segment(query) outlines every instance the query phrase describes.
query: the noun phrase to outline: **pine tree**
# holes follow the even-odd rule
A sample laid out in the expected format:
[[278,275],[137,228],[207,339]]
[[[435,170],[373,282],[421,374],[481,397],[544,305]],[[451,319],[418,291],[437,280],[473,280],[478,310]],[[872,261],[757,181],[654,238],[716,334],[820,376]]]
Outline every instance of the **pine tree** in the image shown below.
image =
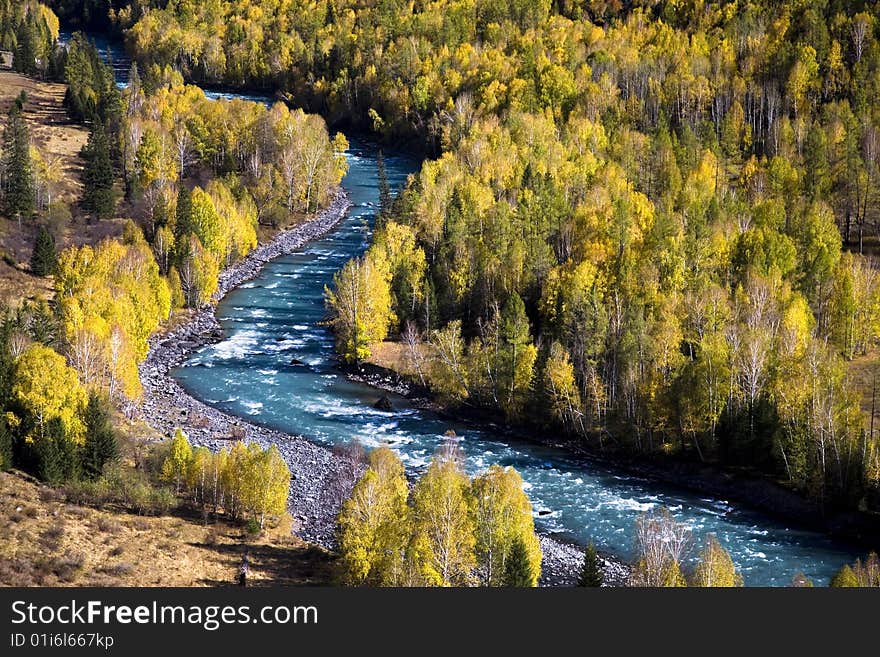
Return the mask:
[[115,210],[115,202],[113,186],[114,178],[113,169],[110,152],[110,142],[103,124],[97,123],[90,134],[89,140],[83,152],[86,162],[86,166],[83,178],[84,185],[83,204],[84,209],[99,220],[111,218]]
[[4,420],[0,420],[0,471],[7,470],[12,467],[13,454],[12,443],[12,436]]
[[194,231],[192,216],[192,192],[184,185],[180,185],[177,196],[175,221],[174,226],[174,241],[176,248],[175,264],[179,267],[183,260],[189,253],[189,235]]
[[54,273],[57,263],[57,251],[54,238],[51,233],[45,226],[41,225],[38,230],[33,249],[30,265],[32,273],[37,276],[47,276]]
[[85,410],[83,419],[86,429],[85,441],[81,454],[83,474],[90,479],[96,479],[101,475],[104,465],[118,455],[117,437],[111,425],[106,403],[97,393],[92,392]]
[[535,585],[533,572],[531,566],[526,546],[520,537],[513,541],[505,563],[504,582],[504,586],[509,587],[531,587]]
[[30,75],[36,72],[36,50],[38,38],[36,32],[36,28],[31,20],[27,20],[20,27],[18,31],[18,43],[13,55],[13,69],[18,72]]
[[37,473],[40,479],[50,484],[61,484],[78,478],[80,472],[76,444],[67,434],[61,419],[56,417],[47,422],[42,436],[35,439],[34,447],[37,464]]
[[380,149],[377,158],[377,176],[379,192],[380,216],[383,220],[390,219],[393,208],[393,199],[385,165],[384,156]]
[[4,207],[8,216],[16,218],[21,223],[22,218],[29,218],[35,211],[35,187],[30,152],[30,142],[27,125],[20,108],[23,103],[19,100],[14,103],[9,116],[4,134],[3,155],[5,167],[7,174],[4,187]]
[[592,542],[590,542],[585,550],[583,563],[580,575],[578,581],[578,586],[583,587],[601,587],[604,581],[604,574],[599,557]]

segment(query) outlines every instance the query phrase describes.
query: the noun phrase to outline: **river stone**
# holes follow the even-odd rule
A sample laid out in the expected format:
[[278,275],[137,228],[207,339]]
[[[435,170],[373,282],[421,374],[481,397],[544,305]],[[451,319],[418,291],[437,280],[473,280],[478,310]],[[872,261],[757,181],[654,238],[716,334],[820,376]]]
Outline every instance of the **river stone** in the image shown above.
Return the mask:
[[375,408],[382,411],[389,412],[394,411],[393,405],[391,401],[387,395],[383,395],[374,405],[374,409]]

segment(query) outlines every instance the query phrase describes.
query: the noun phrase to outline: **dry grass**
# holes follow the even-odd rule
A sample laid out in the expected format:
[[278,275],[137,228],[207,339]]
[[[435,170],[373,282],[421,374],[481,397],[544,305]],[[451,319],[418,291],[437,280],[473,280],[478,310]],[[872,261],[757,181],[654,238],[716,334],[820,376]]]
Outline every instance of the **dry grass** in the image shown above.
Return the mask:
[[[30,130],[32,141],[47,162],[54,161],[60,174],[55,190],[55,199],[72,207],[74,219],[57,228],[56,239],[60,248],[73,245],[94,244],[107,237],[115,237],[121,234],[124,222],[121,218],[90,224],[81,217],[76,217],[76,204],[82,192],[81,176],[84,164],[79,152],[88,140],[88,129],[84,126],[71,122],[63,105],[66,86],[62,84],[37,81],[8,71],[0,71],[0,115],[5,116],[15,99],[25,90],[27,97],[23,112]],[[24,221],[20,227],[18,222],[3,218],[0,222],[0,302],[15,304],[26,299],[48,299],[51,295],[51,280],[33,277],[26,272],[36,231],[36,222]]]
[[205,525],[200,518],[183,516],[142,517],[111,510],[101,510],[68,504],[50,489],[21,473],[0,473],[0,586],[201,586],[232,585],[244,549],[249,550],[250,579],[256,586],[329,584],[333,568],[331,555],[288,534],[267,535],[256,539],[249,538],[244,528],[224,522]]
[[[397,372],[403,376],[418,380],[418,376],[416,368],[407,346],[401,342],[387,341],[371,346],[372,354],[366,361],[373,365]],[[431,346],[423,343],[418,348],[422,354],[422,367],[426,367],[428,362],[433,355]]]
[[79,196],[82,187],[79,174],[84,164],[79,154],[88,139],[88,131],[85,127],[71,122],[63,105],[66,88],[65,84],[37,81],[15,73],[3,71],[0,75],[0,113],[7,114],[14,100],[25,90],[28,98],[24,108],[24,115],[30,128],[31,138],[45,159],[58,158],[63,180],[60,189],[60,200],[71,202]]
[[880,351],[876,348],[865,355],[858,357],[849,363],[849,374],[852,382],[861,397],[861,406],[865,419],[865,431],[870,431],[872,423],[871,414],[874,410],[873,425],[875,433],[880,431]]

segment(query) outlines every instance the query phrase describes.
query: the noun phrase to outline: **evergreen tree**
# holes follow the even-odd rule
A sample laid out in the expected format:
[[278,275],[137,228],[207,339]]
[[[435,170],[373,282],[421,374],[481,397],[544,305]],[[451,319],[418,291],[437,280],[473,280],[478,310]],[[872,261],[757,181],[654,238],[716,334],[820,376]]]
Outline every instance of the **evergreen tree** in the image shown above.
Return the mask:
[[180,185],[177,196],[175,221],[174,226],[174,243],[176,246],[176,251],[175,264],[179,267],[183,260],[189,253],[189,236],[194,230],[192,214],[192,192],[184,185]]
[[604,574],[599,557],[592,542],[590,542],[585,550],[583,563],[580,575],[578,581],[578,586],[583,587],[601,587],[604,581]]
[[29,218],[35,211],[35,187],[30,152],[30,143],[27,125],[22,113],[21,99],[13,104],[4,133],[3,156],[6,173],[4,188],[4,207],[8,216],[16,218],[20,223],[22,218]]
[[56,417],[47,422],[42,436],[37,437],[34,442],[34,447],[38,477],[47,483],[55,485],[76,479],[80,474],[76,443],[68,436],[61,418]]
[[30,265],[32,273],[37,276],[47,276],[54,273],[57,263],[57,251],[54,238],[49,230],[42,224],[38,230],[33,249]]
[[504,586],[509,587],[530,587],[534,586],[534,577],[526,545],[520,537],[513,541],[505,563],[504,582]]
[[114,176],[110,150],[110,143],[106,130],[102,124],[96,123],[90,135],[89,140],[83,152],[83,156],[87,162],[83,178],[84,185],[83,204],[84,209],[99,220],[111,218],[115,210],[115,201],[113,188]]
[[380,150],[377,157],[377,176],[379,192],[380,213],[380,217],[385,220],[389,219],[393,210],[393,198],[386,170],[383,152]]
[[36,72],[36,58],[37,36],[35,27],[32,21],[26,19],[18,31],[18,41],[17,46],[13,54],[13,69],[18,72],[30,75]]
[[92,392],[85,410],[83,420],[86,428],[85,441],[82,450],[82,472],[88,479],[96,479],[101,475],[104,465],[118,455],[118,449],[117,438],[110,421],[106,403],[97,393]]
[[0,420],[0,471],[7,470],[12,467],[13,456],[12,441],[12,436],[4,420]]

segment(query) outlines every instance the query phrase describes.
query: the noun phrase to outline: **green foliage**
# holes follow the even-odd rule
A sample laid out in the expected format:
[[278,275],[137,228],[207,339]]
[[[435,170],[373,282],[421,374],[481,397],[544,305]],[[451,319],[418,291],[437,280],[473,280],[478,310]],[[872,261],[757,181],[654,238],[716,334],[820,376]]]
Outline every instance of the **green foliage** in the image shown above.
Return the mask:
[[64,72],[64,80],[68,85],[65,102],[71,115],[78,120],[100,123],[112,132],[120,120],[122,109],[120,92],[116,85],[112,67],[105,63],[95,45],[82,32],[75,32],[70,40],[58,65]]
[[[440,150],[392,203],[380,169],[381,216],[370,253],[391,272],[391,307],[384,309],[384,283],[364,288],[361,261],[348,264],[329,298],[340,354],[351,363],[367,357],[371,344],[413,321],[430,342],[419,375],[446,403],[477,406],[507,420],[551,424],[595,447],[747,466],[788,482],[822,506],[851,505],[878,498],[880,479],[869,455],[878,453],[876,436],[862,444],[863,415],[843,361],[870,351],[880,334],[877,278],[869,259],[845,251],[863,251],[868,230],[880,209],[876,102],[880,65],[875,12],[834,5],[788,11],[777,3],[710,4],[698,11],[669,3],[652,9],[630,3],[618,10],[580,14],[550,5],[531,12],[492,2],[474,5],[440,1],[417,13],[393,16],[358,6],[354,23],[337,2],[329,25],[307,25],[288,15],[293,33],[315,35],[330,49],[333,66],[292,49],[290,59],[321,78],[320,99],[328,111],[353,115],[387,135],[416,134]],[[219,28],[217,15],[175,7],[148,13],[132,32],[145,57],[163,19],[180,30],[165,43],[174,52],[199,29]],[[244,79],[270,79],[279,86],[318,93],[317,85],[299,75],[279,76],[257,67],[234,69]],[[272,35],[279,19],[265,14],[250,21]],[[381,309],[367,312],[367,296],[381,291]],[[218,55],[211,75],[230,74]],[[418,62],[408,55],[403,43],[418,44]],[[340,282],[350,294],[341,304]]]
[[600,560],[592,542],[590,542],[585,550],[582,568],[578,580],[578,586],[583,587],[601,587],[604,581],[604,574]]
[[84,189],[82,203],[85,210],[97,220],[102,220],[112,218],[115,210],[114,174],[108,135],[102,123],[97,123],[93,126],[88,142],[83,151],[83,155],[86,165],[83,177]]
[[511,545],[510,550],[504,565],[503,586],[510,587],[534,587],[536,578],[532,568],[526,546],[520,538],[516,538]]
[[61,419],[56,417],[47,422],[41,436],[32,443],[32,448],[36,461],[36,471],[40,479],[52,485],[58,485],[78,478],[80,473],[77,445],[69,435]]
[[7,174],[2,178],[3,206],[8,218],[27,219],[34,213],[36,201],[34,176],[31,158],[29,131],[19,103],[15,102],[9,114],[3,134],[2,165]]
[[0,471],[9,470],[13,465],[13,436],[8,427],[5,419],[0,420]]
[[87,478],[96,479],[102,474],[105,464],[117,458],[119,450],[116,433],[111,424],[106,401],[93,391],[89,396],[88,402],[83,415],[83,420],[85,427],[85,437],[81,455],[83,475]]
[[31,272],[37,276],[47,276],[53,274],[57,266],[58,256],[54,238],[49,230],[44,225],[40,225],[38,229],[32,253],[30,264]]
[[0,47],[13,53],[13,70],[29,75],[42,75],[46,73],[59,31],[59,19],[45,4],[30,0],[17,0],[0,4]]

